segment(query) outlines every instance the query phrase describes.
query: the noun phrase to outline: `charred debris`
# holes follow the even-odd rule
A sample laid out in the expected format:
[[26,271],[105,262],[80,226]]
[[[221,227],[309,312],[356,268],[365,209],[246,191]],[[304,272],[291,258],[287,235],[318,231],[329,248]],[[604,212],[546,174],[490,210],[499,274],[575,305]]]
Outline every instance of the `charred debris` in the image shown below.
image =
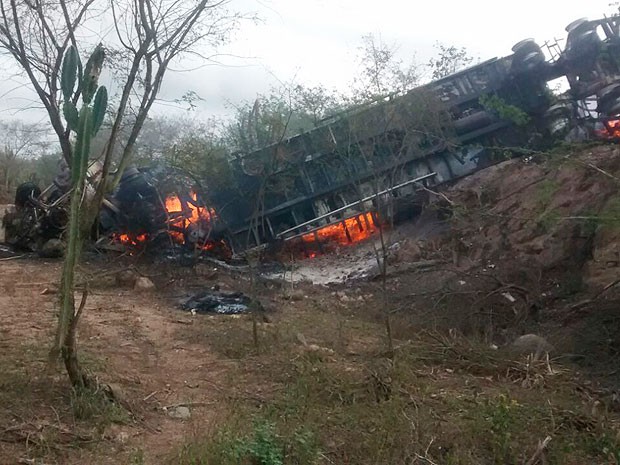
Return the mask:
[[[530,38],[517,43],[509,56],[491,59],[399,95],[392,95],[324,121],[316,128],[251,153],[237,154],[230,160],[231,186],[213,191],[181,173],[164,167],[152,169],[127,168],[117,189],[105,199],[93,239],[99,247],[120,250],[139,247],[208,251],[223,259],[257,247],[280,247],[285,243],[294,244],[306,257],[325,251],[330,243],[351,244],[374,234],[380,222],[414,215],[422,209],[430,190],[497,163],[507,156],[520,156],[528,151],[513,148],[545,149],[554,141],[616,140],[620,134],[620,16],[593,20],[580,19],[568,25],[563,48],[557,42],[540,45]],[[55,251],[49,242],[61,239],[66,224],[70,174],[65,166],[52,185],[44,190],[28,182],[17,189],[14,208],[3,217],[7,242],[18,248],[47,253]],[[564,77],[569,88],[558,97],[550,91],[550,83]],[[88,171],[91,186],[98,182],[98,166],[95,162]]]

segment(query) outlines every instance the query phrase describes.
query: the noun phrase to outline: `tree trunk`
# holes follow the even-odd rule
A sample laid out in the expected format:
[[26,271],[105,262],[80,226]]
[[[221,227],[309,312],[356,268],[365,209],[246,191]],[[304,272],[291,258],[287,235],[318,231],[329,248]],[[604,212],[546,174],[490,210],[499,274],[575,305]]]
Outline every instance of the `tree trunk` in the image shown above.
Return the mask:
[[54,346],[50,354],[50,358],[57,359],[59,355],[62,356],[68,375],[73,386],[78,387],[84,387],[86,379],[79,364],[77,356],[77,324],[86,299],[86,293],[84,293],[80,307],[76,313],[74,292],[75,270],[83,246],[84,234],[80,213],[84,188],[84,179],[76,183],[71,199],[68,232],[68,240],[61,278],[60,309],[59,322]]
[[10,191],[10,169],[7,162],[7,165],[5,169],[4,189],[6,194],[8,195]]
[[72,385],[77,388],[89,387],[89,382],[88,378],[83,372],[77,356],[77,325],[82,311],[85,305],[88,292],[84,291],[80,305],[71,322],[64,340],[64,344],[61,350],[61,353],[65,367]]

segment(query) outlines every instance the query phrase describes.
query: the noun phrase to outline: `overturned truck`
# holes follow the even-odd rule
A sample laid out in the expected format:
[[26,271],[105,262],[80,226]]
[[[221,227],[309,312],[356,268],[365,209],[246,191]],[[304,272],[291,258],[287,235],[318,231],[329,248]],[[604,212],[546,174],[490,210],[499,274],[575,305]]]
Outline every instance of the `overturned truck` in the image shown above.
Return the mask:
[[[372,233],[379,222],[391,217],[415,214],[422,206],[428,191],[521,152],[511,148],[542,148],[557,140],[615,139],[620,133],[620,16],[590,21],[582,18],[568,25],[565,45],[545,43],[542,47],[529,38],[515,45],[510,56],[492,59],[398,95],[393,95],[329,118],[313,129],[250,153],[238,154],[229,161],[234,185],[207,192],[188,187],[176,192],[161,187],[161,177],[137,168],[127,172],[116,191],[106,201],[98,231],[125,245],[136,245],[158,239],[178,245],[233,253],[260,246],[296,241],[308,256],[321,250],[324,238],[349,244]],[[45,240],[62,234],[62,202],[67,197],[67,186],[57,186],[47,197],[32,186],[22,189],[11,221],[19,226],[6,236],[41,247],[40,231],[45,231]],[[565,92],[555,96],[549,89],[549,83],[561,78],[567,83]],[[37,232],[26,225],[35,223]]]
[[[399,95],[392,96],[325,121],[319,127],[237,158],[235,169],[244,193],[216,208],[228,227],[228,240],[235,251],[277,241],[300,240],[307,248],[320,247],[324,230],[351,241],[363,231],[372,231],[378,210],[388,210],[383,216],[415,211],[423,202],[428,190],[486,167],[501,160],[516,147],[544,148],[552,140],[580,141],[595,138],[615,138],[620,109],[620,18],[616,16],[592,21],[581,19],[569,24],[565,47],[547,43],[542,47],[530,39],[516,43],[510,56],[489,60]],[[558,97],[549,90],[549,83],[563,77],[568,89]]]

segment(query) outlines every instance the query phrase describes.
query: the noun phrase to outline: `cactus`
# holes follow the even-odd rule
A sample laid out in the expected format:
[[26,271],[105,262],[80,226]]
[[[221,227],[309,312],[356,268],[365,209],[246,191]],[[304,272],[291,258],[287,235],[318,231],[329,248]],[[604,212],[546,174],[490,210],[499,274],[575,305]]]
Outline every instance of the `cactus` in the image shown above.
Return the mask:
[[93,106],[93,120],[92,135],[94,136],[99,130],[103,122],[107,105],[107,90],[104,86],[100,86],[96,94]]
[[79,117],[78,112],[74,104],[68,100],[63,103],[63,114],[67,123],[68,128],[75,131],[77,129]]
[[65,102],[70,100],[74,91],[75,84],[77,76],[79,57],[76,49],[72,46],[70,46],[65,54],[62,66],[61,81],[61,88]]
[[[107,91],[105,87],[98,87],[98,81],[105,56],[104,48],[98,44],[83,70],[78,53],[74,46],[70,46],[67,50],[64,57],[61,76],[61,87],[64,99],[63,106],[63,112],[68,129],[76,133],[76,142],[73,148],[72,169],[72,179],[74,187],[79,183],[83,184],[88,164],[88,160],[91,138],[96,135],[103,122],[107,105]],[[82,108],[78,111],[74,102],[79,99],[80,93],[83,101]],[[95,96],[94,104],[90,106],[93,96]],[[76,82],[78,82],[77,90],[74,90]]]
[[84,69],[83,76],[81,82],[81,91],[84,104],[89,104],[97,91],[99,76],[101,72],[103,63],[105,56],[105,52],[101,44],[99,44],[89,58]]
[[[96,135],[102,124],[107,106],[107,91],[105,87],[99,87],[98,82],[105,56],[104,48],[99,44],[83,69],[77,50],[71,45],[66,51],[63,61],[60,86],[63,96],[63,113],[69,130],[75,134],[71,164],[73,190],[71,199],[67,247],[61,284],[59,325],[57,329],[56,342],[52,355],[61,354],[71,381],[74,386],[83,387],[88,383],[78,363],[76,348],[76,326],[78,316],[75,311],[74,288],[75,267],[80,253],[84,237],[90,228],[81,221],[81,214],[89,157],[91,139]],[[79,112],[75,104],[81,96],[83,102]]]

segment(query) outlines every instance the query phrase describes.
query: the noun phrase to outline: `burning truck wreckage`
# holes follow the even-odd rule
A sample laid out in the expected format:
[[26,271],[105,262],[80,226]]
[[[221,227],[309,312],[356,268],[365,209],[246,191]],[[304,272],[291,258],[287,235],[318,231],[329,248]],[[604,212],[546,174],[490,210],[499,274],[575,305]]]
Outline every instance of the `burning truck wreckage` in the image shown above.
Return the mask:
[[[116,190],[105,199],[94,236],[97,246],[122,250],[140,247],[160,250],[164,247],[212,253],[223,259],[257,248],[290,245],[307,257],[329,250],[330,244],[349,244],[370,237],[387,218],[396,219],[405,212],[409,217],[422,210],[429,191],[504,160],[506,154],[521,155],[511,147],[543,149],[560,140],[577,141],[597,139],[616,140],[620,133],[620,17],[614,16],[597,20],[581,19],[569,24],[563,49],[556,43],[539,46],[532,38],[516,43],[510,56],[492,59],[411,90],[332,117],[311,130],[250,153],[236,155],[229,160],[233,183],[216,191],[202,188],[188,177],[168,169],[126,169]],[[14,208],[5,215],[6,242],[15,247],[50,255],[58,252],[67,219],[70,177],[66,166],[51,186],[42,191],[30,182],[18,187]],[[549,90],[549,83],[564,77],[570,87],[558,97]],[[519,125],[505,113],[508,108],[526,116]],[[89,183],[97,183],[97,163],[89,169]]]

